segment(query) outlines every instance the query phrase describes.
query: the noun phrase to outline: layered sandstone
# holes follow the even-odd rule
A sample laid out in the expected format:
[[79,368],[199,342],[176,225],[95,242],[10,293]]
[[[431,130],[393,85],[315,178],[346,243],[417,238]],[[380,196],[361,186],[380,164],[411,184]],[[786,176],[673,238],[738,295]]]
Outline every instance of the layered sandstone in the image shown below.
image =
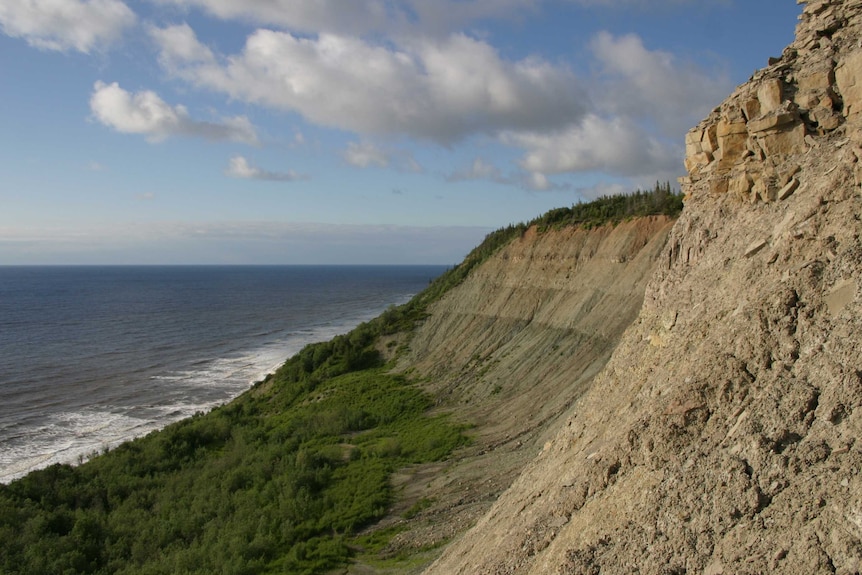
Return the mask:
[[739,89],[687,136],[686,208],[672,231],[648,287],[641,312],[587,392],[574,403],[555,434],[515,482],[469,532],[449,546],[427,574],[669,573],[862,573],[862,327],[862,199],[859,176],[862,141],[862,0],[807,1],[792,46]]
[[837,134],[848,138],[857,156],[862,155],[862,134],[857,124],[862,112],[862,48],[858,18],[862,3],[857,0],[807,2],[797,28],[797,40],[766,68],[755,74],[749,82],[740,87],[706,119],[686,135],[686,167],[689,173],[681,182],[690,192],[705,191],[716,194],[731,193],[742,201],[767,202],[786,199],[798,185],[799,156],[819,145],[817,138]]
[[[430,309],[429,317],[413,336],[409,352],[400,363],[437,398],[440,409],[471,425],[472,445],[450,461],[408,470],[395,479],[402,498],[391,519],[407,530],[394,538],[387,552],[411,551],[438,543],[464,531],[486,512],[499,494],[511,484],[576,398],[583,394],[641,308],[646,284],[657,265],[674,220],[658,215],[587,230],[570,228],[539,233],[534,227],[495,254]],[[396,516],[421,499],[434,503],[410,522]]]

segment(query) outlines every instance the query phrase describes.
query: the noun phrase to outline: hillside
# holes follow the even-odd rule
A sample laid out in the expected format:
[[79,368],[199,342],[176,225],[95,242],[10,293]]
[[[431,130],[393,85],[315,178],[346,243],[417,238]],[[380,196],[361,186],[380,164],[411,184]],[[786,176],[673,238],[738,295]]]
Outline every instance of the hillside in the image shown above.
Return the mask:
[[75,467],[55,465],[0,487],[0,570],[5,573],[327,573],[345,566],[353,573],[413,573],[433,560],[447,543],[473,525],[533,457],[563,413],[586,390],[641,307],[646,282],[654,270],[682,201],[667,185],[651,191],[558,209],[533,221],[494,232],[459,265],[447,272],[409,303],[389,310],[345,335],[306,348],[233,402],[130,442]]
[[401,477],[404,493],[402,508],[422,499],[433,502],[411,522],[397,520],[405,530],[390,543],[389,553],[420,549],[432,542],[446,541],[472,524],[513,480],[546,440],[546,432],[587,388],[640,308],[646,283],[655,266],[674,220],[666,216],[652,216],[588,230],[570,227],[538,234],[535,225],[472,271],[468,277],[429,309],[429,315],[413,335],[409,351],[399,362],[400,369],[418,377],[439,408],[471,426],[472,445],[445,463],[417,468]]
[[426,574],[593,573],[858,573],[862,568],[862,372],[862,305],[858,278],[862,276],[862,163],[862,1],[810,0],[805,6],[794,43],[687,135],[686,208],[674,227],[646,290],[644,307],[587,393],[571,407],[553,438],[473,529],[450,546]]

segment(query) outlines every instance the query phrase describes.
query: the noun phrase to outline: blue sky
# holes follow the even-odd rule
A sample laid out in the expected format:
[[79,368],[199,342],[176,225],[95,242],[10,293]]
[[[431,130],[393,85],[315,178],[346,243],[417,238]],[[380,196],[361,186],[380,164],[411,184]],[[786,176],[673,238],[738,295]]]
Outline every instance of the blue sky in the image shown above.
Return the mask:
[[491,230],[607,193],[632,190],[681,176],[684,133],[791,41],[799,6],[787,0],[0,0],[0,264],[163,264],[456,263]]

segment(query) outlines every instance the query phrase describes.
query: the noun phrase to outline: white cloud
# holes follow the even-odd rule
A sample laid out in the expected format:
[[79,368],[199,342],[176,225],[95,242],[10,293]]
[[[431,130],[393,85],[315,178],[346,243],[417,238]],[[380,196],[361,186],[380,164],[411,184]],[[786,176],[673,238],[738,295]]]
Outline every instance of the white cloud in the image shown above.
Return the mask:
[[230,159],[229,165],[224,174],[235,178],[267,181],[288,182],[308,179],[308,176],[296,173],[292,170],[285,172],[276,172],[264,170],[250,164],[247,159],[241,156],[235,156]]
[[88,53],[98,47],[108,45],[119,39],[124,30],[135,24],[137,16],[120,0],[0,0],[0,27],[7,36],[25,39],[31,46],[45,50],[65,51],[72,50]]
[[525,186],[529,189],[540,191],[545,191],[552,188],[552,184],[546,175],[540,172],[530,172],[525,181]]
[[506,136],[507,142],[527,150],[520,162],[521,167],[531,173],[552,174],[595,171],[624,176],[635,176],[663,172],[677,169],[681,161],[682,150],[677,146],[663,142],[651,136],[631,120],[621,117],[607,119],[591,114],[580,123],[554,133],[511,133]]
[[568,2],[581,5],[587,7],[599,6],[608,8],[623,9],[630,9],[634,7],[653,10],[659,7],[680,5],[687,4],[699,4],[704,5],[712,3],[713,4],[729,4],[733,0],[567,0]]
[[[433,142],[447,146],[481,134],[524,152],[517,168],[508,174],[480,162],[446,177],[451,181],[482,179],[537,190],[569,187],[551,180],[548,176],[596,171],[619,177],[640,178],[660,174],[672,178],[682,172],[680,142],[685,131],[716,104],[716,99],[731,89],[725,71],[704,69],[662,50],[649,50],[637,35],[616,36],[601,31],[590,43],[596,76],[578,80],[568,67],[536,58],[506,60],[489,43],[461,33],[438,37],[418,35],[374,42],[354,36],[326,32],[307,38],[287,32],[260,29],[249,35],[242,50],[232,55],[220,55],[201,43],[188,25],[151,30],[151,36],[159,48],[161,65],[172,75],[240,101],[298,113],[309,122],[359,135],[363,140],[349,144],[342,157],[353,166],[422,170],[413,159],[370,142],[376,137],[392,136]],[[429,0],[411,0],[408,11],[414,20],[426,22],[430,28],[449,26],[441,21],[501,16],[536,7],[541,0],[506,0],[495,4],[485,0],[455,2],[448,14]],[[221,16],[265,19],[264,10],[279,10],[280,18],[312,9],[303,2],[256,1],[242,5],[214,0],[176,0],[207,9]],[[375,4],[378,18],[392,18],[397,8]],[[331,6],[321,3],[315,9],[320,20]]]
[[[580,187],[573,189],[577,194],[586,201],[590,201],[598,198],[604,196],[622,195],[633,191],[632,187],[630,183],[623,184],[618,182],[602,182],[588,187]],[[650,189],[654,183],[652,180],[649,185]]]
[[[187,25],[152,31],[166,71],[197,86],[219,92],[241,101],[299,113],[311,123],[339,129],[364,137],[348,146],[343,158],[353,166],[403,167],[408,161],[393,162],[397,152],[374,145],[365,137],[394,136],[430,141],[447,146],[477,135],[486,135],[525,153],[512,175],[480,163],[449,175],[448,180],[483,179],[533,189],[561,189],[549,176],[594,171],[632,178],[661,174],[671,178],[682,172],[680,142],[686,129],[715,105],[714,99],[728,91],[726,73],[699,68],[665,51],[647,49],[639,37],[600,33],[589,43],[599,76],[579,80],[567,67],[535,58],[507,61],[489,44],[461,33],[441,38],[417,37],[402,42],[375,43],[355,37],[327,34],[309,38],[272,30],[258,30],[251,34],[240,52],[224,57],[202,44]],[[466,2],[463,7],[481,9],[480,3]],[[434,9],[418,1],[416,5],[429,13]]]
[[389,157],[387,153],[372,143],[367,141],[361,142],[350,142],[347,149],[344,153],[345,160],[351,165],[361,168],[366,168],[372,166],[384,168],[389,165]]
[[121,88],[118,83],[106,84],[100,81],[95,83],[90,105],[93,115],[99,122],[120,132],[145,135],[150,141],[157,142],[171,136],[181,136],[198,137],[210,140],[228,140],[254,145],[259,144],[255,128],[246,117],[240,116],[224,119],[219,123],[192,120],[185,107],[180,105],[172,107],[161,99],[154,91],[142,91],[133,94]]
[[647,49],[639,37],[632,34],[616,37],[606,32],[599,32],[591,43],[593,53],[603,70],[603,81],[595,84],[597,93],[595,99],[606,112],[654,122],[669,136],[679,137],[718,104],[723,96],[732,90],[732,84],[724,70],[704,70],[665,51]]
[[352,0],[348,2],[339,0],[156,0],[156,2],[184,7],[201,9],[219,18],[227,20],[239,20],[307,32],[318,32],[325,31],[354,34],[361,34],[374,31],[383,31],[407,22],[408,16],[404,8],[397,3],[389,0]]
[[199,42],[190,25],[184,24],[160,28],[153,26],[148,27],[148,32],[151,38],[162,48],[160,54],[162,65],[169,68],[178,63],[212,63],[215,59],[213,52],[206,46]]
[[204,61],[198,56],[204,49],[197,40],[172,41],[180,32],[152,35],[161,48],[161,60],[170,72],[199,86],[222,92],[238,100],[298,112],[311,122],[363,135],[401,135],[448,145],[476,133],[494,134],[502,130],[540,130],[577,120],[583,112],[582,92],[571,71],[534,58],[508,63],[488,44],[458,33],[441,40],[417,40],[406,46],[377,45],[354,37],[323,34],[316,38],[302,38],[284,32],[258,30],[249,36],[242,52],[219,61]]

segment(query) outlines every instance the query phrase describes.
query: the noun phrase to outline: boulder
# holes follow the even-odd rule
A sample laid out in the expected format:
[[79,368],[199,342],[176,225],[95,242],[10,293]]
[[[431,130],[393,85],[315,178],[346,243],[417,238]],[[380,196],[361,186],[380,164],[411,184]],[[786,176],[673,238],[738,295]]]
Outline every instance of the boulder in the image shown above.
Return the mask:
[[759,100],[755,99],[750,99],[745,102],[742,106],[742,111],[747,120],[755,118],[761,114],[761,108]]
[[719,167],[723,169],[731,167],[741,156],[747,149],[748,132],[746,122],[732,122],[722,119],[718,124],[716,130],[717,141],[720,152]]
[[826,131],[830,131],[839,127],[841,122],[839,115],[834,113],[831,109],[821,107],[814,110],[811,115],[811,118],[817,123],[818,127]]
[[728,192],[728,180],[724,178],[714,178],[708,181],[709,190],[709,194],[720,195],[724,194]]
[[735,122],[723,118],[718,124],[716,128],[716,135],[719,140],[723,137],[730,135],[743,134],[747,134],[747,126],[746,122]]
[[779,200],[784,200],[794,193],[799,186],[799,179],[793,178],[779,191],[777,196]]
[[835,71],[835,76],[836,84],[844,103],[844,115],[849,119],[857,118],[862,111],[862,50],[858,50],[843,58]]
[[768,157],[793,155],[802,153],[806,151],[805,134],[805,126],[801,123],[797,123],[788,129],[784,128],[776,130],[763,132],[758,135],[758,142]]
[[746,172],[742,172],[731,179],[728,186],[728,191],[736,196],[741,200],[747,199],[753,185],[753,181],[750,175]]
[[834,71],[831,65],[810,72],[803,76],[797,78],[797,88],[800,92],[809,91],[824,91],[830,88],[834,82]]
[[691,172],[698,168],[709,165],[713,160],[713,156],[707,152],[700,152],[686,157],[684,161],[687,171]]
[[696,129],[688,132],[685,137],[686,153],[686,157],[690,157],[702,152],[701,141],[701,131]]
[[713,124],[709,126],[703,131],[700,142],[702,151],[712,153],[719,149],[717,135],[717,126]]
[[779,108],[782,102],[783,90],[783,82],[779,79],[770,79],[763,82],[758,89],[757,94],[761,109],[761,113],[768,113]]
[[748,124],[748,130],[753,133],[761,132],[789,124],[797,120],[798,116],[794,113],[790,112],[781,113],[769,116],[753,121]]

